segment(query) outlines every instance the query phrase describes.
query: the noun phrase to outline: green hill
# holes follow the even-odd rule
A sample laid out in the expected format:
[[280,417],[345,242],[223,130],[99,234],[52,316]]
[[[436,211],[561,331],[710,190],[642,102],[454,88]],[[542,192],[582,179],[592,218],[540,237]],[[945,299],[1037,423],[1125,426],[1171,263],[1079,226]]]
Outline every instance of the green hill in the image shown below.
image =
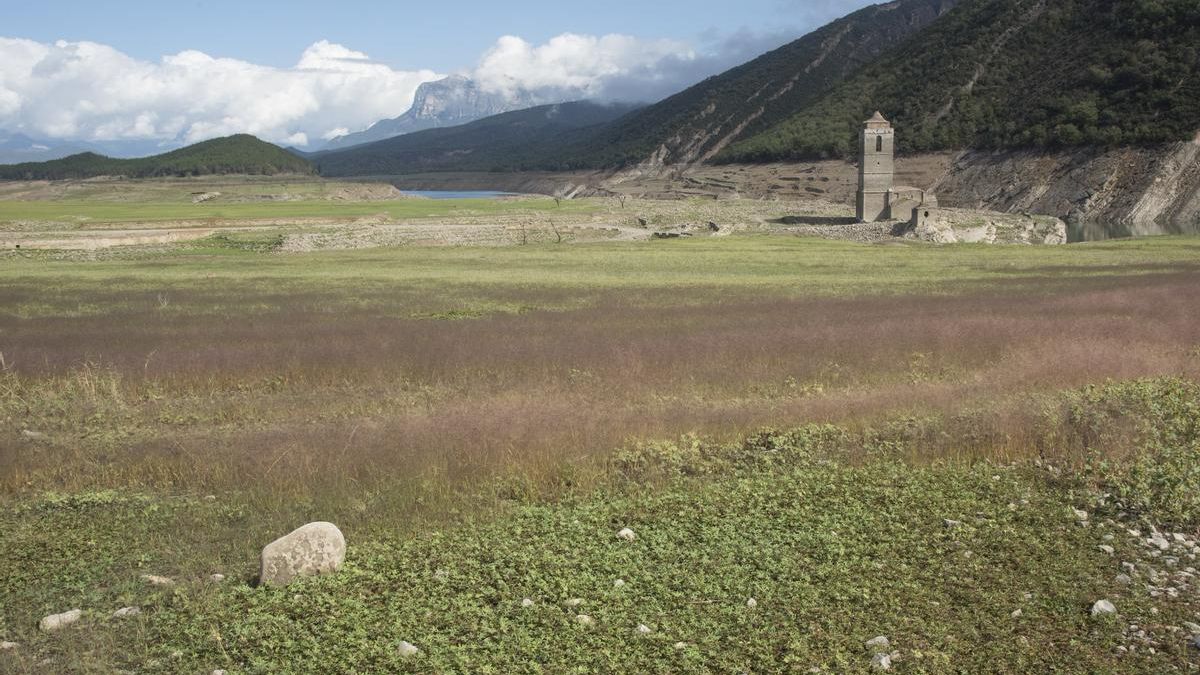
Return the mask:
[[101,176],[122,176],[134,178],[228,174],[274,175],[279,174],[313,174],[315,169],[309,162],[278,147],[249,135],[242,134],[202,142],[160,155],[134,159],[115,159],[88,152],[52,161],[0,166],[0,179],[15,180],[50,180],[87,178]]
[[1200,3],[1195,0],[967,0],[913,39],[861,70],[816,102],[768,129],[734,144],[719,155],[717,161],[763,161],[851,155],[860,122],[876,109],[884,111],[903,132],[897,136],[900,153],[965,148],[1000,148],[1146,144],[1193,138],[1200,125]]
[[310,156],[322,175],[333,176],[394,174],[421,171],[506,171],[539,169],[553,163],[553,157],[570,155],[564,149],[570,146],[572,135],[589,136],[591,129],[628,114],[635,107],[627,104],[606,105],[589,102],[575,102],[537,107],[498,115],[460,126],[426,130],[337,151]]
[[765,130],[811,104],[851,74],[927,27],[961,0],[902,0],[888,4],[871,6],[851,14],[790,43],[619,120],[572,144],[568,166],[551,168],[594,168],[639,163],[654,156],[669,164],[707,159],[732,141]]

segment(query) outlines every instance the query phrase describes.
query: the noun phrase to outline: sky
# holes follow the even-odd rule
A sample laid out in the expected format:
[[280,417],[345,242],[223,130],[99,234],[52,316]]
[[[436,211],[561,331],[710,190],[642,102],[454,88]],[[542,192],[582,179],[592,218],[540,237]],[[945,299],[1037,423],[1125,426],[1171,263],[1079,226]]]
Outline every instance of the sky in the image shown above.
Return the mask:
[[653,0],[586,3],[539,0],[521,1],[387,2],[288,0],[128,0],[122,1],[0,0],[0,129],[48,139],[196,141],[232,133],[253,133],[269,141],[306,146],[405,112],[418,85],[455,72],[471,76],[489,91],[525,90],[544,100],[578,98],[651,102],[801,36],[838,17],[872,3],[868,0]]

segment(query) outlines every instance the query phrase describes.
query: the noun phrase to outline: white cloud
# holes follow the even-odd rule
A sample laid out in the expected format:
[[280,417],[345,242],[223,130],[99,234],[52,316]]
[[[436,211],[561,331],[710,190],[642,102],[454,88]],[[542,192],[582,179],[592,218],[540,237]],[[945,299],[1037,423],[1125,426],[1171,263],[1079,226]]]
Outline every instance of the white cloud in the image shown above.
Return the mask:
[[636,83],[655,85],[677,64],[692,62],[698,57],[688,44],[672,40],[644,40],[622,35],[591,36],[567,33],[553,38],[544,44],[535,46],[516,36],[503,36],[483,57],[472,75],[486,90],[507,93],[523,90],[539,93],[539,98],[612,98],[613,93],[620,90],[636,89]]
[[[162,57],[158,62],[138,60],[102,43],[60,41],[53,44],[0,37],[0,128],[53,138],[97,141],[130,139],[188,143],[235,133],[250,133],[273,142],[304,146],[311,139],[328,139],[370,126],[380,119],[396,117],[408,109],[418,84],[442,77],[431,70],[401,71],[371,60],[366,53],[323,40],[308,47],[292,68],[275,68],[188,50]],[[718,34],[704,36],[702,50],[676,40],[648,40],[622,35],[592,36],[566,33],[537,46],[515,36],[502,36],[481,57],[475,68],[467,71],[488,92],[525,93],[531,101],[550,102],[578,99],[654,101],[753,56],[745,50],[778,39],[742,33],[720,42]]]
[[89,140],[146,139],[194,141],[235,133],[250,133],[275,142],[305,144],[310,136],[324,136],[335,130],[365,127],[381,118],[394,116],[408,108],[418,84],[440,77],[433,70],[400,71],[372,61],[364,54],[323,40],[307,48],[294,68],[273,68],[188,50],[164,57],[157,63],[134,59],[108,46],[91,42],[60,42],[49,44],[0,37],[0,127],[43,136]]

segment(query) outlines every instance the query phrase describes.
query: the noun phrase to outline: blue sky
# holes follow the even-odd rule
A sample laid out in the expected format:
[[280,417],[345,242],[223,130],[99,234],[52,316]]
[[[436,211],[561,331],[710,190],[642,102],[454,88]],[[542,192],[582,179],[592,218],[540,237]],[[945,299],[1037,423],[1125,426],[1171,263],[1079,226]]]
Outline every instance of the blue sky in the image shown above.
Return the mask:
[[649,39],[670,38],[699,44],[714,37],[737,33],[740,29],[771,34],[794,30],[799,34],[870,3],[865,0],[747,0],[711,2],[692,0],[609,0],[599,3],[580,3],[555,0],[427,2],[379,2],[312,0],[126,0],[115,2],[52,0],[6,2],[0,34],[46,42],[87,40],[108,44],[130,55],[147,60],[188,49],[280,67],[291,66],[306,47],[320,40],[343,44],[397,68],[447,71],[469,67],[497,37],[510,33],[537,44],[564,32],[598,35],[616,33]]
[[535,0],[520,2],[363,2],[359,0],[126,0],[122,2],[43,0],[24,2],[0,0],[0,129],[46,139],[152,141],[158,143],[188,143],[234,133],[251,133],[270,141],[307,147],[406,112],[419,85],[454,72],[472,76],[486,91],[528,94],[522,100],[549,102],[584,99],[652,102],[801,36],[831,20],[872,3],[867,0],[608,0],[599,4]]

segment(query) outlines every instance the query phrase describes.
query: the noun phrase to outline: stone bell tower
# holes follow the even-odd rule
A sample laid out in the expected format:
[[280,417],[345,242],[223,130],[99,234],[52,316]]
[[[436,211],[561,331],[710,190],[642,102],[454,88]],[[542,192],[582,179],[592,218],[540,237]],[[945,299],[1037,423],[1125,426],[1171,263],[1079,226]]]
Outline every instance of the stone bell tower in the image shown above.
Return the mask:
[[859,222],[871,222],[890,219],[890,201],[894,180],[894,130],[890,122],[885,119],[880,112],[876,112],[873,117],[865,122],[861,137],[861,148],[859,172],[859,186],[857,194],[857,217]]

